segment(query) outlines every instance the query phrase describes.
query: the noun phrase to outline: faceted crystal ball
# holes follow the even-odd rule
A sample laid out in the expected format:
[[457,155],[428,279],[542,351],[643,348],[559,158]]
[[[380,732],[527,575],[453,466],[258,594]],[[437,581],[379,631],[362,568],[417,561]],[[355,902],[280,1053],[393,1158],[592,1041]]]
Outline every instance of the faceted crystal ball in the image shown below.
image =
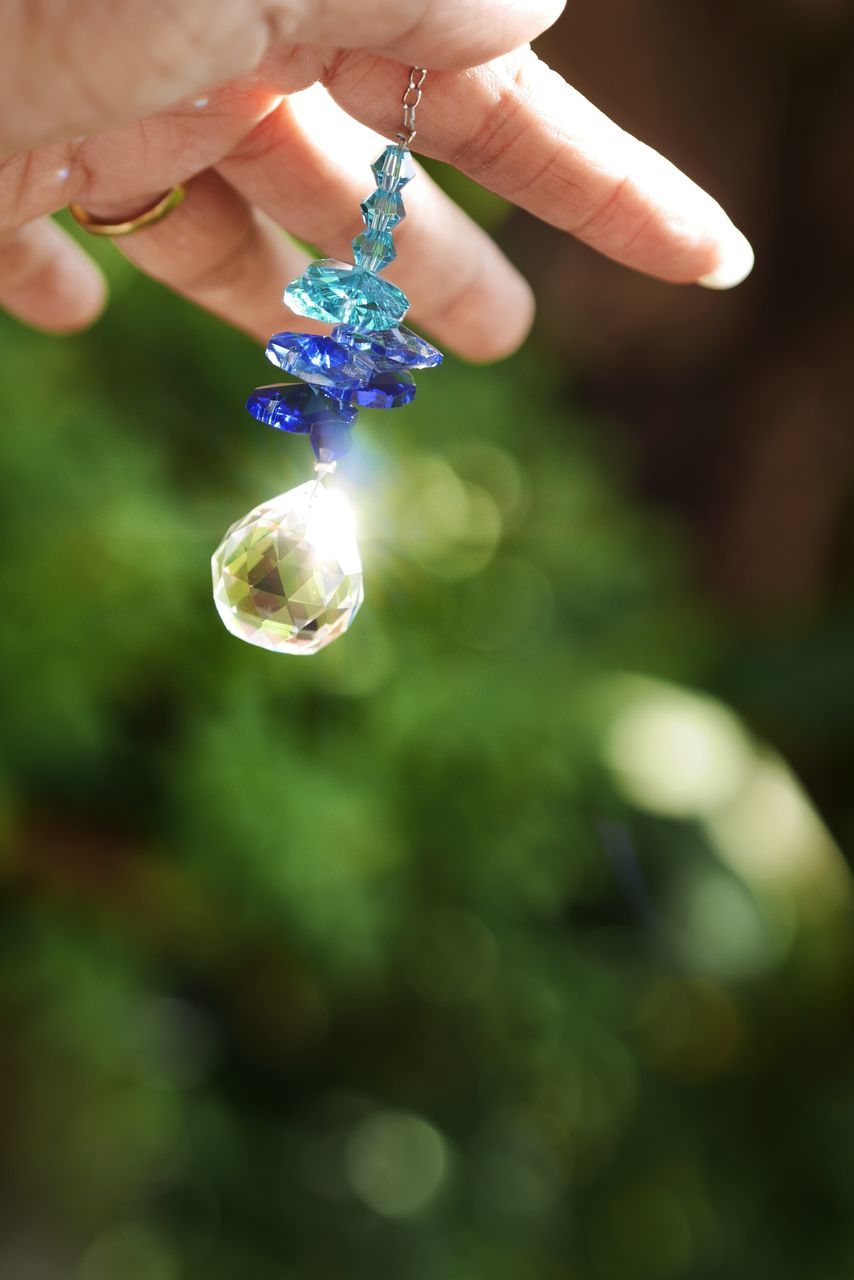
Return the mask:
[[352,512],[342,495],[317,480],[312,480],[256,507],[229,529],[212,559],[214,600],[222,621],[232,634],[249,643],[276,652],[312,655],[346,632],[363,601],[363,577]]

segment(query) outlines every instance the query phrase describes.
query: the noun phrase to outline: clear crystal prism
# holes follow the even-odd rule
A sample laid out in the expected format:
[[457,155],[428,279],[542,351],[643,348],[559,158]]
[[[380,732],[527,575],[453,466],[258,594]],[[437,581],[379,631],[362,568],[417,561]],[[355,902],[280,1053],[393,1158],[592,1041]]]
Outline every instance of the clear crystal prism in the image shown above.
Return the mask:
[[363,601],[363,576],[352,511],[343,496],[319,479],[314,479],[257,506],[229,529],[212,558],[214,601],[222,621],[230,633],[251,644],[274,652],[313,655],[347,631]]

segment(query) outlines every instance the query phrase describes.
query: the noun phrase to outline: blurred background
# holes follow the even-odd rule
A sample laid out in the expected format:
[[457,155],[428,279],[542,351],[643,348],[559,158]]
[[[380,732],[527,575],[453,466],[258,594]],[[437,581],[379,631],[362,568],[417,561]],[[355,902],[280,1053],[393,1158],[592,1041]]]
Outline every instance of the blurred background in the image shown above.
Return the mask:
[[851,878],[845,855],[854,827],[854,401],[850,390],[854,327],[854,12],[847,1],[576,0],[540,49],[576,86],[718,196],[758,249],[755,276],[732,295],[669,287],[628,273],[440,169],[448,188],[496,233],[535,284],[541,306],[536,334],[518,358],[486,370],[447,361],[404,414],[364,414],[348,476],[358,499],[369,602],[346,641],[309,662],[290,662],[236,643],[219,624],[210,599],[208,558],[226,526],[260,500],[305,478],[308,447],[255,427],[239,406],[267,367],[257,346],[134,274],[108,246],[100,255],[114,288],[108,315],[86,336],[53,340],[0,321],[0,485],[3,513],[0,766],[0,1274],[13,1280],[372,1280],[379,1275],[425,1280],[849,1280],[854,1273],[854,1053]]

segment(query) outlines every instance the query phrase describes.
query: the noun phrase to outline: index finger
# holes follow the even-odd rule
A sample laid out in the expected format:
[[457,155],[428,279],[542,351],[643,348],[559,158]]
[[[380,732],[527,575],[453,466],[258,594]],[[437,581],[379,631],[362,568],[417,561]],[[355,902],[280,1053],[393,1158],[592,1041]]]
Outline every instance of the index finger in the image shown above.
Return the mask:
[[[618,127],[527,48],[465,72],[431,72],[418,116],[417,149],[456,166],[480,183],[623,264],[675,283],[699,282],[713,288],[729,288],[741,282],[753,268],[753,249],[716,201],[668,161]],[[324,83],[343,108],[374,129],[391,137],[399,126],[396,111],[402,72],[397,64],[356,51],[331,63]]]

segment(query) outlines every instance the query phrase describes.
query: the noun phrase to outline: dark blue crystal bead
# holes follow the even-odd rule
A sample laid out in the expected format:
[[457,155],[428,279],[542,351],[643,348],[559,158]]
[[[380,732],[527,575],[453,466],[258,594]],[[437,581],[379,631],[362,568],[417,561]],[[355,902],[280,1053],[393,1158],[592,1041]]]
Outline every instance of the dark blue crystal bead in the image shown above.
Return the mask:
[[317,461],[325,463],[335,462],[346,454],[352,448],[352,432],[349,426],[342,423],[321,423],[312,427],[309,434],[312,447]]
[[379,371],[392,370],[402,368],[426,368],[438,366],[444,358],[440,351],[404,325],[399,325],[382,331],[362,332],[351,326],[339,325],[333,330],[332,337],[339,344],[361,354]]
[[367,382],[373,371],[372,364],[352,348],[348,348],[328,336],[296,332],[282,332],[271,336],[266,349],[267,358],[281,369],[307,382],[326,388],[346,388]]
[[267,385],[256,388],[248,398],[246,407],[255,418],[268,425],[290,432],[304,434],[318,428],[337,426],[350,427],[356,419],[356,409],[346,400],[330,395],[318,388],[305,383]]
[[395,371],[378,372],[367,385],[341,393],[342,400],[354,407],[363,408],[390,409],[404,406],[412,401],[416,393],[416,384],[412,375],[399,367]]

